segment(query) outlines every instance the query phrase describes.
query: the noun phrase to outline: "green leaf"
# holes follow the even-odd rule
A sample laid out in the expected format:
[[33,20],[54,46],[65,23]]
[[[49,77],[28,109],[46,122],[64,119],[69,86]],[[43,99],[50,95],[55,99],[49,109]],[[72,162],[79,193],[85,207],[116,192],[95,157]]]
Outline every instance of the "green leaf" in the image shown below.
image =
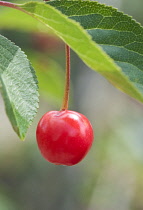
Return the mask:
[[74,5],[74,10],[72,9],[73,3],[69,2],[61,3],[63,2],[51,2],[51,6],[52,5],[57,8],[64,13],[81,24],[88,32],[92,37],[94,41],[102,46],[103,50],[121,67],[123,72],[132,82],[139,90],[139,91],[143,93],[143,33],[143,28],[136,22],[128,16],[120,12],[113,8],[108,6],[102,5],[96,2],[77,2],[75,6]]
[[26,132],[34,117],[37,112],[38,104],[38,90],[37,81],[34,70],[30,64],[24,53],[21,51],[22,50],[9,40],[4,37],[0,35],[0,88],[4,99],[6,111],[9,118],[14,129],[21,139],[24,139]]
[[[142,52],[143,54],[142,46],[143,38],[142,31],[142,27],[129,17],[111,7],[100,4],[96,2],[84,1],[52,1],[47,4],[32,2],[22,5],[21,6],[26,12],[45,24],[49,27],[65,42],[71,47],[88,66],[97,71],[105,77],[116,87],[139,101],[143,102],[143,81],[142,77],[143,73],[143,67],[142,63],[143,61]],[[107,54],[102,50],[103,48],[107,53]]]
[[45,30],[48,29],[42,24],[30,16],[29,16],[24,13],[23,13],[20,11],[8,8],[3,8],[5,9],[0,10],[0,29],[7,29],[23,31],[29,32],[34,31],[34,32],[41,31],[47,32],[49,30]]

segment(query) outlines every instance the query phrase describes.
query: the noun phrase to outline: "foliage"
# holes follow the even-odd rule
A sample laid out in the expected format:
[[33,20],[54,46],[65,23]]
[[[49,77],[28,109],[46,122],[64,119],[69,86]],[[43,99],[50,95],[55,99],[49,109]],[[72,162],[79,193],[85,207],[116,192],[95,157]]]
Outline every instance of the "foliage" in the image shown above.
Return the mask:
[[21,50],[20,48],[15,45],[7,39],[2,36],[0,36],[0,49],[1,55],[0,76],[0,80],[1,90],[4,100],[7,114],[11,122],[14,129],[17,133],[21,139],[23,139],[27,130],[37,111],[38,105],[38,91],[37,80],[33,69],[31,65],[27,59],[25,55]]
[[[18,5],[19,9],[35,18],[47,26],[76,52],[79,56],[87,65],[101,74],[107,79],[116,87],[139,101],[143,102],[143,91],[142,66],[143,59],[142,54],[143,30],[141,26],[134,20],[113,8],[96,2],[84,1],[52,1],[46,3],[30,2],[22,5]],[[24,110],[20,110],[19,106],[14,105],[18,110],[19,116],[24,116],[20,113],[26,112],[26,106]],[[25,137],[26,129],[22,131],[18,123],[18,133],[22,132]],[[23,94],[25,91],[25,98],[28,89],[23,86]],[[12,125],[15,127],[15,123],[10,112]],[[17,95],[14,101],[19,101],[21,97]],[[34,114],[28,114],[33,117],[29,119],[30,123],[33,118]],[[13,62],[9,64],[14,68],[15,64]],[[37,89],[35,84],[35,94]],[[34,113],[36,113],[35,108]],[[22,101],[20,101],[21,105]],[[36,103],[35,106],[37,108]]]

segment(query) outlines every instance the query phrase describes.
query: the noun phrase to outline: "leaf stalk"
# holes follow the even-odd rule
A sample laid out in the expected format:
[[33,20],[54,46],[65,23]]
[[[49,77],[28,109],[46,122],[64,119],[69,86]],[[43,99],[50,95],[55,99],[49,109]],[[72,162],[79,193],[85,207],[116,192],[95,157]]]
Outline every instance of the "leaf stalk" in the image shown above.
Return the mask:
[[4,1],[0,1],[0,6],[3,6],[12,8],[16,9],[21,10],[16,4],[9,2]]

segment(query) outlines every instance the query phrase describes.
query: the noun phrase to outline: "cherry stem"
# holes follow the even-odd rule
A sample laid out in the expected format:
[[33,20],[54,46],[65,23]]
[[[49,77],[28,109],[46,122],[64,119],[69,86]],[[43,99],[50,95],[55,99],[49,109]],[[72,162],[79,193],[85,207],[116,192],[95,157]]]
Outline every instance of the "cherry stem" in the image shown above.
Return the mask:
[[65,88],[63,102],[61,109],[63,112],[63,110],[67,110],[68,108],[69,97],[70,85],[70,47],[67,45],[65,45],[66,59],[66,77],[65,82],[66,80],[65,84]]

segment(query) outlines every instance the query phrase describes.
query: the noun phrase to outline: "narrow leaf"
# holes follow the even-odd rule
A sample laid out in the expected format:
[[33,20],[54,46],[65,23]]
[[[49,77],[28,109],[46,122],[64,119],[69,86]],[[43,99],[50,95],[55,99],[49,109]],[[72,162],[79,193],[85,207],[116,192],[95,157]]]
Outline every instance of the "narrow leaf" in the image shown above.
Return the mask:
[[37,111],[38,105],[38,90],[37,81],[34,70],[31,66],[28,60],[22,50],[9,40],[4,37],[0,35],[0,86],[2,94],[4,99],[6,111],[9,118],[14,129],[21,139],[24,139],[28,128],[32,121]]
[[100,44],[106,53],[121,67],[123,72],[138,89],[139,91],[143,93],[143,33],[143,28],[134,20],[130,17],[126,15],[121,12],[119,12],[114,8],[100,4],[96,2],[76,2],[73,9],[73,2],[68,1],[66,2],[50,2],[50,4],[58,9],[71,18],[75,20],[81,24],[88,32],[92,37],[92,38],[96,43]]
[[43,30],[47,28],[42,24],[30,16],[27,15],[18,10],[16,10],[8,8],[4,8],[1,12],[0,10],[0,29],[17,30],[32,32],[36,32],[39,30],[45,31]]
[[[100,4],[96,2],[84,1],[53,1],[46,4],[33,2],[22,5],[21,6],[26,12],[45,24],[49,27],[62,39],[71,47],[88,66],[97,71],[109,80],[113,85],[129,95],[142,102],[143,102],[143,83],[142,79],[143,69],[142,64],[143,60],[142,57],[142,42],[143,40],[142,29],[139,24],[138,24],[128,16],[124,15],[111,7]],[[102,48],[97,45],[96,42],[102,46]],[[107,53],[107,54],[102,50],[103,48]],[[70,18],[66,17],[70,15]]]

